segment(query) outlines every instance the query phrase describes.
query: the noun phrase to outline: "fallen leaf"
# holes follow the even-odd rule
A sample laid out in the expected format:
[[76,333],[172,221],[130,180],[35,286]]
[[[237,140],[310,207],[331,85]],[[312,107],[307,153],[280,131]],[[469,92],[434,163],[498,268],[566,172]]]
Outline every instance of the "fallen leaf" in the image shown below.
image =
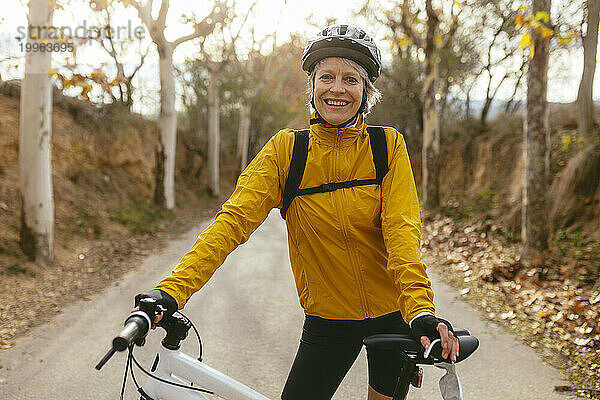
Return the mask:
[[500,314],[500,318],[504,320],[508,319],[512,319],[516,316],[515,314],[511,309],[511,311],[503,313]]
[[8,349],[13,347],[14,345],[14,343],[13,342],[1,341],[0,342],[0,349]]
[[579,346],[584,346],[588,344],[592,339],[590,338],[576,338],[574,341],[575,344]]

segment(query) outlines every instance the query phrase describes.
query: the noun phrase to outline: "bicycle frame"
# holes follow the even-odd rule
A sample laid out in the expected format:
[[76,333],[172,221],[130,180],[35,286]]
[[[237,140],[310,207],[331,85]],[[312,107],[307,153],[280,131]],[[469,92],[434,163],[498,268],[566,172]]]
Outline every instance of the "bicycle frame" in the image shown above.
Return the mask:
[[[160,378],[182,384],[191,384],[196,387],[204,388],[223,398],[230,400],[269,400],[268,398],[245,385],[209,366],[177,350],[169,350],[162,345],[157,355],[158,361],[154,374]],[[153,400],[209,400],[206,396],[199,392],[166,384],[149,377],[143,389]]]

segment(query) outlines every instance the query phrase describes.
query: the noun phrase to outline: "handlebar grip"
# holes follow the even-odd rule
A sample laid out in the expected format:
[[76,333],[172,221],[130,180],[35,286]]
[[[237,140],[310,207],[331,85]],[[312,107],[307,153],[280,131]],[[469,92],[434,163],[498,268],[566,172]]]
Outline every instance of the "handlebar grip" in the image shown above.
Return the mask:
[[150,328],[151,324],[148,314],[138,311],[131,314],[125,321],[124,327],[118,335],[113,339],[112,346],[115,351],[123,351],[129,347],[136,339],[143,337],[147,334]]

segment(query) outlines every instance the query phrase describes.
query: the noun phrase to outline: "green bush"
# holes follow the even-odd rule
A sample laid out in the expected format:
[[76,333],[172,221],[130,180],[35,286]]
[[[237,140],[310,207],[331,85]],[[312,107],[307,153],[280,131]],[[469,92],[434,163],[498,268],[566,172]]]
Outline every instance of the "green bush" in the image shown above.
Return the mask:
[[133,233],[150,233],[156,230],[156,227],[159,221],[167,216],[168,212],[149,202],[142,201],[138,202],[129,202],[119,204],[113,211],[111,217],[114,221],[118,222],[124,226]]

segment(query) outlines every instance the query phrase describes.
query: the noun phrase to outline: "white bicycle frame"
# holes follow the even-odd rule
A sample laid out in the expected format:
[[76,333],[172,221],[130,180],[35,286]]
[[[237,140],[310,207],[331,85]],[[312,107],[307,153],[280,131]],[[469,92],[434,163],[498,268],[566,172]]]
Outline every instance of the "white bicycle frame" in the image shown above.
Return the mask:
[[[158,364],[154,373],[157,377],[180,384],[190,385],[208,390],[221,397],[228,400],[269,400],[268,398],[245,385],[178,350],[170,350],[161,345],[158,354]],[[153,400],[208,400],[207,396],[200,392],[167,384],[149,377],[143,389]]]

